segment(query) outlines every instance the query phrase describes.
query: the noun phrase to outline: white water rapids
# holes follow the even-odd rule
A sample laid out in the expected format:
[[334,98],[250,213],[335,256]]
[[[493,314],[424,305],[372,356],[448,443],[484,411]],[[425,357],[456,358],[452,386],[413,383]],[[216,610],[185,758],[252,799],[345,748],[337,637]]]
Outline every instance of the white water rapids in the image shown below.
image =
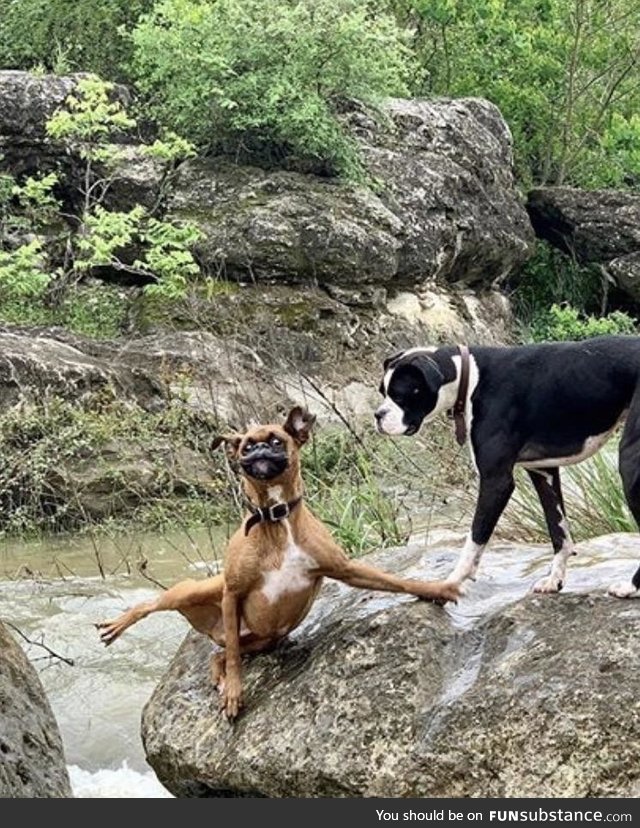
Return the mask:
[[[216,542],[204,531],[168,535],[132,534],[109,539],[84,536],[60,537],[32,542],[4,542],[0,547],[0,617],[18,628],[33,644],[15,636],[38,671],[61,731],[74,794],[78,797],[141,798],[170,796],[147,764],[140,735],[140,718],[142,709],[189,628],[187,622],[176,613],[155,614],[137,625],[107,649],[100,643],[94,623],[113,617],[132,605],[158,594],[160,589],[138,574],[137,564],[147,558],[147,572],[167,586],[184,577],[203,577],[225,541]],[[51,655],[42,645],[74,662],[72,666]],[[95,553],[99,555],[106,576],[101,578]]]

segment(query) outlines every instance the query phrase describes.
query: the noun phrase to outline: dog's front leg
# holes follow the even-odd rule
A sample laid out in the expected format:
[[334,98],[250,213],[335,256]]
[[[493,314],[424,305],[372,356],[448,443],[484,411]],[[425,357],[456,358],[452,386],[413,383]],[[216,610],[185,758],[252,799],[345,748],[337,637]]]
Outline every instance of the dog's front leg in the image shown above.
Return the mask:
[[425,600],[430,600],[442,604],[448,601],[457,601],[459,594],[458,586],[449,582],[406,579],[400,578],[369,565],[348,558],[342,549],[332,539],[325,535],[323,542],[313,551],[318,564],[317,574],[338,580],[358,588],[411,594]]
[[325,572],[328,576],[342,581],[352,586],[365,589],[399,592],[413,595],[422,599],[442,603],[449,601],[456,602],[459,596],[459,590],[456,584],[442,581],[426,581],[399,578],[365,564],[351,560],[346,560],[332,571]]
[[515,488],[512,469],[505,473],[481,475],[479,493],[471,530],[457,564],[447,580],[460,585],[468,578],[475,578],[476,573],[482,554],[488,543],[500,516],[504,510]]
[[241,663],[239,629],[240,625],[239,598],[238,594],[227,586],[225,586],[222,601],[222,611],[225,640],[225,677],[221,700],[221,706],[229,719],[235,718],[240,710],[242,690],[241,681]]

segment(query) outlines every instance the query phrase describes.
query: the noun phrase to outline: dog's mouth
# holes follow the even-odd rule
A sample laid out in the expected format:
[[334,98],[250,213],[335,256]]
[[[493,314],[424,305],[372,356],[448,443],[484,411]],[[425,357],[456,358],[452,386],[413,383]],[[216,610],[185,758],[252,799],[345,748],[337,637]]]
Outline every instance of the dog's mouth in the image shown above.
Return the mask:
[[260,457],[245,460],[241,462],[241,466],[246,475],[257,480],[265,480],[272,479],[280,475],[287,467],[287,457]]

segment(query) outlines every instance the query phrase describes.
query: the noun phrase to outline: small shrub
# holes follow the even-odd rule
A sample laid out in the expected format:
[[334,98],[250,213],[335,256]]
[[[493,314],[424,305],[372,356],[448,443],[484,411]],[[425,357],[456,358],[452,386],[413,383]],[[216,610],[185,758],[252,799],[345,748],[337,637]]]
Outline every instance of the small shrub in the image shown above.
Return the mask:
[[523,325],[528,324],[539,312],[540,308],[547,309],[554,304],[566,303],[582,312],[593,312],[601,306],[604,287],[601,274],[595,267],[583,266],[567,255],[559,251],[544,241],[537,241],[534,254],[518,272],[511,295],[516,315]]
[[637,321],[623,311],[615,311],[605,316],[598,317],[581,314],[578,310],[570,306],[553,305],[548,311],[537,316],[530,325],[530,336],[533,341],[562,341],[581,340],[597,336],[610,335],[629,335],[637,333]]
[[27,243],[21,245],[16,249],[8,251],[0,251],[0,302],[29,299],[41,297],[44,293],[51,280],[51,276],[43,271],[42,241],[35,239]]

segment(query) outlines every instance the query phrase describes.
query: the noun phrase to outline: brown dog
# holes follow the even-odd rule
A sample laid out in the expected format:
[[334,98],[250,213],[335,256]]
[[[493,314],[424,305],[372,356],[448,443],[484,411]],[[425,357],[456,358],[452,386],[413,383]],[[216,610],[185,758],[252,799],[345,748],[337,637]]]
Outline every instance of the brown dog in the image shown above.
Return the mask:
[[401,579],[349,558],[335,542],[326,528],[302,502],[303,486],[300,470],[299,449],[307,441],[315,418],[297,406],[289,414],[284,425],[269,424],[252,427],[244,435],[236,434],[217,438],[214,448],[225,441],[228,456],[240,462],[249,509],[241,527],[230,539],[225,556],[223,573],[201,581],[188,580],[175,585],[155,600],[137,605],[116,619],[97,624],[102,642],[109,645],[130,626],[151,613],[164,610],[176,610],[183,614],[194,628],[224,648],[223,652],[213,656],[211,666],[212,682],[219,687],[226,716],[234,719],[241,705],[240,659],[243,654],[268,650],[299,625],[309,611],[325,576],[362,588],[407,593],[439,603],[458,600],[459,592],[456,584]]

